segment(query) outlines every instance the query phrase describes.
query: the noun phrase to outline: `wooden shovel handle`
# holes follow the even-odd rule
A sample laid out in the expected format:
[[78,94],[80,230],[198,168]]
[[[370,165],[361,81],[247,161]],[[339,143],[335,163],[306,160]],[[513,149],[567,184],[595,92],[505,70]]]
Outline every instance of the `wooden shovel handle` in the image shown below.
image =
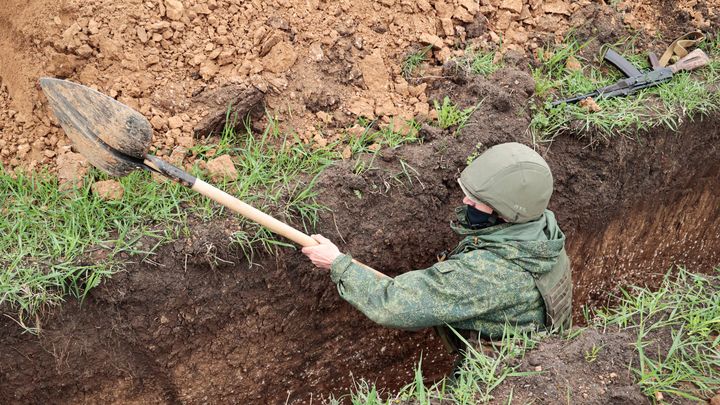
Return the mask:
[[[213,200],[239,214],[267,228],[271,231],[287,238],[304,247],[315,246],[319,243],[308,235],[243,202],[235,197],[219,189],[152,155],[146,155],[145,163],[147,167],[168,177]],[[374,273],[378,279],[387,278],[388,276],[354,259],[353,262]]]
[[267,228],[271,231],[287,238],[295,242],[304,247],[309,246],[314,246],[319,243],[306,234],[249,205],[221,190],[197,178],[191,189],[213,200],[239,214]]
[[[273,232],[289,239],[304,247],[317,245],[320,244],[308,235],[247,204],[223,191],[197,178],[191,189],[215,201],[241,215],[267,228]],[[353,262],[374,273],[379,279],[389,277],[384,274],[354,259]]]

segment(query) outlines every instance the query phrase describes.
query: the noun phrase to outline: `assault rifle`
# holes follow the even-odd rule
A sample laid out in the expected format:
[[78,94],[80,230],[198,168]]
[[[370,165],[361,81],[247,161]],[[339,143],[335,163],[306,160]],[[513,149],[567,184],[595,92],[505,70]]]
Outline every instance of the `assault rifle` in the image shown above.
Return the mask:
[[682,71],[691,71],[706,65],[710,62],[708,57],[700,48],[691,52],[674,64],[666,67],[659,66],[657,58],[653,53],[649,55],[653,69],[644,73],[612,49],[608,49],[604,56],[604,60],[610,63],[623,73],[627,77],[611,85],[596,90],[590,93],[579,95],[573,97],[552,102],[550,106],[556,106],[563,103],[574,103],[588,98],[601,99],[628,95],[642,89],[658,85],[670,80],[675,73]]

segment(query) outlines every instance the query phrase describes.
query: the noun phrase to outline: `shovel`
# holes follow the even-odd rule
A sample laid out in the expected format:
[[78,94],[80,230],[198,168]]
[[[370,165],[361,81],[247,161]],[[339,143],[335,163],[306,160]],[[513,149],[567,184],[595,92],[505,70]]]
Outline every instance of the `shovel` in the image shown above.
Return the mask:
[[123,176],[135,170],[143,169],[163,175],[213,200],[239,214],[304,247],[319,244],[308,235],[276,219],[153,155],[147,154],[152,138],[152,127],[146,118],[136,111],[112,98],[87,87],[68,81],[50,78],[41,78],[40,84],[57,119],[77,150],[81,154],[94,166],[113,176]]

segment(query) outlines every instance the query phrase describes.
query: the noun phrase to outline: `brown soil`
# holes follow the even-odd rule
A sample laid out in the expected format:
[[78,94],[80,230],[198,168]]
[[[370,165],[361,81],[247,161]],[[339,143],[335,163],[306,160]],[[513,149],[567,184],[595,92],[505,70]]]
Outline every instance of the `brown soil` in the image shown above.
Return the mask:
[[[509,378],[494,394],[494,404],[506,403],[511,396],[513,401],[522,404],[532,403],[537,404],[581,403],[588,405],[638,405],[651,403],[634,382],[634,376],[628,365],[638,366],[634,345],[637,337],[626,331],[607,331],[603,333],[593,328],[584,331],[579,337],[569,341],[556,337],[546,339],[520,362],[518,372],[541,372],[534,375]],[[589,356],[594,349],[599,349],[596,359]]]
[[[303,141],[323,144],[343,136],[343,130],[361,114],[388,123],[398,118],[427,119],[430,103],[422,85],[440,74],[440,66],[450,57],[461,56],[467,46],[531,55],[539,46],[559,41],[570,27],[592,32],[625,23],[653,38],[658,30],[667,36],[666,40],[692,28],[707,29],[718,20],[718,0],[699,2],[620,2],[615,9],[586,0],[577,2],[532,0],[425,0],[414,2],[391,0],[361,2],[345,0],[336,2],[288,0],[242,2],[235,0],[163,0],[118,2],[109,0],[7,0],[0,12],[0,161],[7,168],[46,166],[53,171],[59,157],[69,151],[67,139],[51,117],[37,85],[38,77],[51,76],[70,79],[96,88],[141,111],[152,122],[156,132],[154,148],[159,156],[170,155],[176,145],[188,144],[184,138],[218,128],[207,122],[207,116],[218,112],[205,102],[216,90],[229,86],[234,95],[223,102],[244,97],[250,89],[264,93],[267,107],[276,112],[286,128],[296,130]],[[419,78],[403,79],[399,62],[411,51],[427,43],[436,44],[431,60],[418,72]]]
[[[318,181],[319,201],[332,209],[321,218],[319,231],[364,262],[393,275],[432,264],[436,254],[458,242],[446,224],[462,195],[455,180],[471,152],[511,139],[529,144],[527,103],[534,87],[521,56],[508,55],[508,66],[487,79],[450,76],[450,81],[427,79],[423,94],[403,96],[397,70],[403,47],[416,42],[427,16],[430,33],[438,33],[438,1],[423,13],[421,2],[273,2],[274,12],[260,2],[188,1],[178,25],[153,30],[151,25],[170,21],[165,2],[84,2],[67,0],[47,7],[41,2],[20,2],[0,11],[0,50],[16,56],[11,63],[1,63],[0,120],[5,163],[31,165],[32,152],[46,157],[33,160],[50,164],[54,158],[46,150],[64,153],[62,137],[49,121],[33,83],[38,74],[61,74],[32,59],[41,54],[56,69],[68,69],[64,76],[95,85],[153,118],[160,142],[168,149],[202,117],[182,115],[202,93],[236,81],[243,92],[266,83],[268,104],[278,107],[281,99],[318,113],[336,108],[339,123],[355,96],[374,101],[384,93],[396,107],[413,106],[412,97],[438,98],[448,94],[465,106],[486,99],[459,136],[426,127],[424,144],[383,151],[364,175],[353,174],[353,162],[343,161],[327,170]],[[192,224],[193,236],[164,247],[150,261],[128,256],[128,269],[93,291],[82,306],[72,300],[44,318],[40,337],[23,334],[11,319],[0,316],[0,398],[2,403],[305,403],[345,392],[355,378],[365,377],[390,390],[410,381],[412,368],[421,355],[428,380],[442,377],[452,363],[430,331],[409,332],[378,328],[341,300],[327,274],[314,269],[301,254],[287,249],[252,266],[227,243],[237,225],[231,217],[221,224]],[[720,116],[685,123],[676,134],[660,128],[635,139],[619,138],[606,145],[588,146],[588,140],[569,136],[538,146],[555,173],[556,189],[551,205],[568,237],[568,250],[573,262],[576,312],[585,304],[605,304],[610,293],[627,284],[655,285],[670,266],[682,263],[694,271],[708,271],[720,262],[720,177]],[[271,41],[273,32],[282,37],[277,44],[292,43],[298,55],[294,65],[278,73],[259,56],[265,39]],[[372,86],[385,86],[383,78],[362,71],[362,60],[382,60],[387,72],[387,92],[375,92]],[[251,64],[209,62],[214,51],[232,44],[237,59]],[[493,28],[510,9],[483,2],[482,11]],[[655,10],[649,1],[632,6],[626,16]],[[327,64],[310,60],[318,40]],[[587,18],[614,18],[595,5]],[[536,30],[526,22],[511,21],[509,29]],[[564,14],[544,13],[546,4],[538,1],[542,16],[568,20]],[[409,164],[418,173],[408,180],[399,162]],[[224,23],[230,41],[220,47],[219,32]],[[170,131],[168,118],[179,116],[183,125]],[[271,62],[282,65],[289,51],[285,48]],[[627,350],[608,357],[618,362],[626,360]],[[544,355],[563,353],[549,342]],[[471,33],[473,22],[452,21]],[[297,115],[303,123],[316,121],[310,113]],[[365,39],[361,50],[355,44],[358,35]],[[253,32],[266,34],[255,44]],[[141,26],[150,38],[142,44]],[[704,10],[705,19],[714,18],[711,10]],[[611,345],[615,336],[602,337]],[[619,36],[611,29],[602,35]],[[521,67],[512,67],[511,56]]]

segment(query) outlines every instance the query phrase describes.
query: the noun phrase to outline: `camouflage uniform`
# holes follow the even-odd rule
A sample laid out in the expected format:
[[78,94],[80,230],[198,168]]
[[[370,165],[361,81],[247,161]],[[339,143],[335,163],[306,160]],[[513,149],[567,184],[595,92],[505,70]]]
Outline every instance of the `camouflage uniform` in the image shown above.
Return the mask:
[[545,307],[535,279],[550,272],[564,250],[565,237],[558,226],[553,213],[547,209],[537,220],[521,223],[505,223],[478,230],[471,230],[463,224],[465,206],[458,210],[458,221],[452,228],[464,238],[445,261],[437,263],[430,268],[408,272],[393,278],[383,276],[353,261],[349,255],[341,255],[332,263],[331,276],[342,297],[372,320],[384,326],[407,329],[416,329],[447,324],[456,329],[473,330],[488,338],[501,337],[506,322],[523,331],[535,330],[545,325]]

